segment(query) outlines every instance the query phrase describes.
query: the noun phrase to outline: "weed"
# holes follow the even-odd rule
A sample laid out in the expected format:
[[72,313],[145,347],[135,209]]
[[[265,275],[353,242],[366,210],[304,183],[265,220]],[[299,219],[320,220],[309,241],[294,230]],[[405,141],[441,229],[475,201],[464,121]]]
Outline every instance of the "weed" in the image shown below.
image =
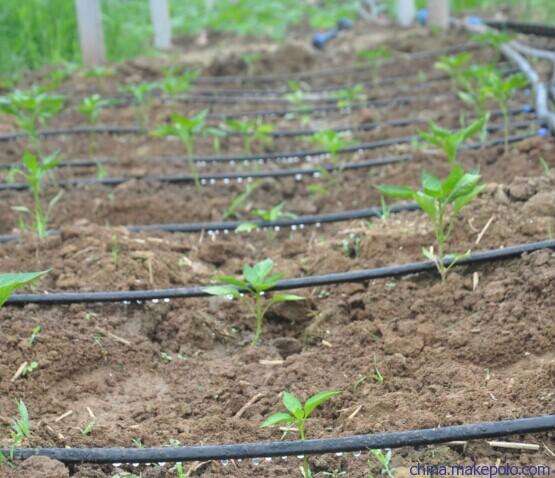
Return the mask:
[[255,181],[247,184],[246,183],[245,190],[240,193],[234,197],[225,211],[222,219],[229,219],[227,218],[237,217],[238,210],[242,208],[253,193],[256,189],[262,185],[262,181]]
[[299,82],[290,80],[288,83],[288,87],[290,91],[284,95],[284,99],[286,99],[294,108],[300,112],[301,124],[304,125],[309,124],[311,119],[310,114],[305,110],[309,110],[309,105],[307,101],[307,92],[303,90],[303,85]]
[[17,289],[34,282],[44,275],[48,273],[48,271],[41,271],[43,272],[20,273],[8,273],[0,274],[0,309],[8,299]]
[[25,404],[21,399],[17,403],[17,408],[19,416],[13,420],[11,427],[12,431],[11,436],[12,443],[14,446],[18,446],[22,443],[24,439],[29,437],[31,428],[28,410]]
[[108,78],[116,75],[116,73],[114,69],[108,67],[102,66],[98,66],[87,70],[82,73],[85,78]]
[[[381,475],[388,478],[394,478],[394,469],[391,465],[392,452],[390,448],[385,451],[378,449],[372,449],[371,452],[374,459],[378,462],[381,467],[380,472]],[[372,465],[371,460],[368,460],[368,466],[371,467]],[[368,477],[372,477],[371,473]]]
[[487,79],[490,75],[495,73],[494,67],[488,65],[472,65],[461,73],[460,81],[461,91],[458,92],[458,97],[466,104],[474,108],[476,115],[480,117],[486,114],[487,110],[487,102],[489,98],[488,91],[484,87],[487,83]]
[[435,64],[435,68],[448,74],[450,77],[455,87],[465,86],[467,84],[467,80],[465,74],[468,68],[468,65],[472,59],[472,54],[468,52],[463,52],[456,55],[444,56],[440,57]]
[[204,137],[212,137],[212,143],[214,151],[217,155],[221,150],[221,140],[227,136],[226,130],[220,127],[211,126],[207,126],[204,130]]
[[[436,255],[433,246],[423,249],[424,256],[434,262],[443,282],[452,267],[460,260],[468,255],[470,250],[463,254],[454,254],[447,256],[446,247],[451,235],[456,219],[460,214],[461,210],[478,196],[485,186],[480,183],[480,174],[475,171],[466,173],[460,165],[454,163],[449,174],[443,181],[428,172],[424,171],[422,175],[422,190],[414,190],[409,187],[403,186],[379,185],[378,189],[382,194],[395,198],[414,200],[424,212],[432,223],[438,251]],[[449,259],[449,264],[446,264],[446,259]]]
[[380,218],[384,221],[388,220],[391,214],[391,212],[390,208],[386,202],[384,196],[382,195],[381,194],[380,199],[381,207]]
[[365,101],[367,98],[363,85],[357,84],[355,86],[338,90],[334,92],[333,96],[337,101],[337,107],[340,109],[349,109],[356,103]]
[[246,264],[243,267],[243,273],[241,278],[225,275],[219,275],[214,278],[224,285],[209,286],[204,289],[208,294],[238,299],[248,303],[255,318],[255,333],[251,345],[256,345],[260,338],[262,331],[263,324],[266,313],[272,305],[282,302],[304,300],[304,298],[293,294],[273,293],[269,298],[265,296],[265,292],[274,287],[283,276],[279,273],[271,274],[274,264],[270,258],[257,263],[252,267]]
[[112,261],[112,262],[117,269],[119,262],[119,260],[122,248],[120,244],[116,235],[115,234],[111,236],[110,247],[110,253]]
[[458,150],[463,143],[475,135],[484,130],[489,120],[489,115],[485,115],[472,123],[466,127],[456,131],[452,131],[448,129],[440,127],[435,122],[430,122],[428,132],[420,132],[420,137],[423,141],[441,148],[445,154],[447,159],[450,164],[454,164],[457,160]]
[[[38,237],[42,239],[46,237],[49,217],[53,208],[62,197],[63,191],[60,191],[54,198],[50,200],[45,210],[42,200],[43,186],[43,180],[47,174],[58,166],[60,161],[55,153],[39,160],[37,157],[29,152],[25,152],[22,159],[22,164],[25,170],[17,169],[16,174],[22,175],[32,193],[34,204],[34,209],[33,211],[23,206],[19,206],[12,208],[16,211],[24,215],[28,215],[32,217],[32,225]],[[26,227],[25,221],[21,219],[20,223]]]
[[265,146],[271,145],[273,141],[271,134],[274,129],[273,125],[269,123],[264,123],[260,117],[252,120],[241,120],[231,119],[226,121],[227,127],[233,132],[240,133],[243,137],[244,148],[247,154],[252,154],[252,143],[258,142]]
[[175,467],[176,473],[178,478],[188,478],[189,476],[189,472],[186,472],[184,469],[183,463],[176,463]]
[[198,191],[200,187],[199,173],[193,158],[195,151],[196,138],[206,129],[206,118],[208,111],[206,109],[191,117],[187,117],[177,114],[172,114],[170,118],[170,124],[164,125],[153,131],[153,135],[159,137],[166,137],[170,136],[177,137],[185,147],[187,155],[187,159]]
[[51,95],[40,91],[36,88],[26,92],[18,90],[7,96],[0,97],[0,112],[15,117],[16,123],[29,137],[33,146],[38,152],[39,148],[38,127],[44,127],[47,121],[60,112],[64,103],[64,97],[60,95]]
[[[287,411],[274,414],[270,416],[262,423],[261,427],[267,427],[281,424],[285,425],[294,426],[299,436],[300,440],[306,440],[306,427],[307,421],[311,416],[315,409],[341,393],[340,391],[323,391],[309,397],[303,405],[294,394],[284,391],[282,395],[282,401]],[[304,478],[312,478],[313,476],[310,467],[308,457],[305,455],[302,470]]]

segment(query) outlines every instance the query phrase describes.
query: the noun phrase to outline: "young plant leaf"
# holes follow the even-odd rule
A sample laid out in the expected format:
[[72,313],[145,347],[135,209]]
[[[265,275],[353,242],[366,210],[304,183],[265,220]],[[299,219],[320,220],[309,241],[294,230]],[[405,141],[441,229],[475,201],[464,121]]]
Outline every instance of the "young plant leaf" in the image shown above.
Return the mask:
[[285,391],[282,398],[283,403],[286,408],[294,417],[299,419],[303,418],[304,414],[303,406],[297,397],[293,394],[289,392]]
[[283,412],[278,413],[274,414],[267,418],[260,426],[263,428],[276,425],[282,423],[291,423],[294,421],[294,417],[287,413]]
[[335,396],[339,395],[342,392],[338,391],[324,391],[316,394],[312,396],[305,402],[304,407],[304,412],[305,418],[309,418],[314,410],[316,408],[328,401]]
[[4,304],[14,291],[36,280],[49,272],[47,271],[41,271],[43,272],[23,273],[14,273],[0,274],[0,307]]

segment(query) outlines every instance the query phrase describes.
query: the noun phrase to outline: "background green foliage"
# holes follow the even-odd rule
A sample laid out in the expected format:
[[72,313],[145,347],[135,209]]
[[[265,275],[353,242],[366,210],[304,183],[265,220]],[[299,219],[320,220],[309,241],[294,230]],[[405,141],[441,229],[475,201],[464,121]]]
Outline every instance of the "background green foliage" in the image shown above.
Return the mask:
[[[320,29],[332,27],[340,17],[355,18],[359,1],[355,0],[321,0],[313,6],[302,0],[215,0],[212,10],[207,10],[205,0],[170,0],[173,28],[176,35],[193,35],[205,28],[217,31],[228,31],[243,35],[265,36],[281,40],[289,27],[307,19],[309,27]],[[1,0],[0,15],[0,76],[5,77],[28,68],[38,68],[46,64],[65,62],[80,62],[80,56],[74,7],[74,0]],[[151,40],[152,31],[147,0],[102,0],[104,28],[109,61],[119,61],[152,51]],[[462,11],[496,11],[501,7],[511,7],[513,18],[542,22],[555,21],[555,0],[451,0],[456,14]],[[391,12],[396,0],[384,0]],[[425,6],[427,0],[416,0],[420,7]]]

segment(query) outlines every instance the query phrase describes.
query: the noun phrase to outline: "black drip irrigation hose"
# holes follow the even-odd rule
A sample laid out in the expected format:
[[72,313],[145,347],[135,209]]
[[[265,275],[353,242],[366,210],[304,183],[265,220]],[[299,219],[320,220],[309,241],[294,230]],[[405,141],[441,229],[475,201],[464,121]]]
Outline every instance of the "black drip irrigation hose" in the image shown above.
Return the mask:
[[[329,172],[363,169],[387,165],[412,159],[410,155],[401,155],[374,159],[366,161],[335,166],[331,164],[324,164],[317,168],[291,168],[279,170],[240,172],[230,172],[206,174],[201,174],[196,177],[192,175],[144,176],[115,177],[109,178],[72,179],[55,182],[55,185],[62,188],[98,185],[114,187],[132,180],[149,181],[170,184],[194,183],[198,180],[201,185],[214,185],[218,180],[228,184],[233,180],[245,180],[250,181],[257,178],[276,178],[293,176],[299,180],[304,176],[312,176],[319,177],[323,169]],[[29,188],[26,183],[0,184],[0,191],[23,191]]]
[[531,23],[527,23],[508,21],[494,21],[485,21],[485,24],[493,28],[500,30],[509,30],[524,34],[541,36],[555,38],[555,27],[547,25]]
[[[226,185],[235,180],[239,182],[248,181],[259,178],[275,178],[294,177],[299,180],[306,176],[320,177],[323,168],[327,172],[356,170],[383,166],[399,162],[409,161],[414,158],[409,155],[398,155],[339,165],[323,164],[316,168],[291,168],[276,170],[213,173],[196,175],[137,176],[72,179],[57,181],[52,185],[63,188],[91,186],[99,185],[103,186],[114,187],[133,180],[171,184],[191,184],[199,182],[201,186],[214,185],[221,181]],[[304,151],[290,154],[278,153],[273,155],[237,157],[231,159],[227,157],[222,158],[212,157],[191,159],[196,163],[204,164],[218,162],[261,162],[279,160],[290,162],[296,162],[304,157],[313,160],[329,157],[329,153],[322,150],[316,151]],[[361,153],[365,151],[395,145],[407,144],[418,138],[417,136],[406,136],[376,141],[341,149],[337,153]],[[498,138],[482,143],[465,145],[460,149],[475,149],[500,145],[505,142],[505,138]],[[0,191],[27,191],[29,187],[27,183],[0,183]],[[508,136],[507,142],[512,143],[521,141],[537,135],[537,132]],[[512,124],[517,128],[524,128],[537,125],[536,121]],[[179,157],[163,157],[156,160],[179,160]]]
[[494,422],[487,422],[396,432],[391,432],[334,438],[297,441],[264,442],[222,445],[211,445],[167,448],[46,448],[1,450],[5,456],[12,456],[16,460],[22,460],[35,456],[43,456],[69,464],[90,463],[94,464],[161,463],[279,457],[367,451],[374,449],[392,449],[404,447],[415,447],[457,441],[474,440],[546,432],[555,429],[555,415],[547,415]]
[[[199,77],[195,81],[201,84],[242,83],[255,82],[268,82],[298,80],[303,80],[313,78],[319,79],[330,76],[334,76],[371,71],[374,66],[370,65],[363,66],[356,65],[344,67],[334,67],[316,70],[300,73],[289,73],[273,75],[261,75],[243,76],[227,75],[207,77]],[[480,48],[479,44],[472,42],[467,42],[462,44],[445,48],[405,54],[398,58],[393,58],[385,60],[382,65],[392,64],[400,61],[407,60],[411,61],[430,58]]]
[[[93,127],[81,126],[70,128],[60,128],[43,130],[38,133],[41,137],[57,136],[62,135],[95,134],[124,135],[145,134],[150,130],[139,127],[108,125],[100,125]],[[349,125],[327,128],[325,128],[339,133],[346,132],[361,132],[368,131],[387,126],[400,127],[418,124],[427,124],[429,121],[418,118],[398,118],[384,121],[354,125]],[[270,132],[269,135],[274,138],[289,138],[313,135],[322,129],[300,129],[296,130],[278,130]],[[530,105],[524,105],[521,107],[511,108],[508,112],[510,116],[534,113],[534,108]],[[0,141],[10,141],[20,139],[26,137],[26,133],[22,132],[8,133],[0,134]],[[94,166],[99,161],[90,161],[84,160],[80,162],[75,162],[75,167],[84,166]],[[490,118],[500,117],[502,114],[501,110],[495,110],[490,113]],[[225,136],[244,136],[244,133],[229,131]],[[17,166],[16,165],[0,164],[0,169],[4,169]],[[66,162],[62,162],[62,165],[71,166]]]
[[[211,295],[204,291],[204,286],[194,286],[183,288],[125,291],[79,292],[64,292],[37,294],[14,294],[6,301],[5,305],[22,305],[29,304],[58,305],[62,304],[119,302],[126,303],[148,301],[207,297]],[[384,267],[379,268],[328,274],[281,280],[271,290],[276,291],[323,286],[337,284],[359,282],[391,277],[397,277],[420,273],[437,271],[436,264],[432,261],[424,261]],[[555,249],[555,240],[547,240],[538,242],[528,243],[496,249],[475,252],[457,262],[455,266],[473,265],[518,257],[523,254],[545,249]],[[446,266],[452,264],[452,259],[448,258],[444,261]]]

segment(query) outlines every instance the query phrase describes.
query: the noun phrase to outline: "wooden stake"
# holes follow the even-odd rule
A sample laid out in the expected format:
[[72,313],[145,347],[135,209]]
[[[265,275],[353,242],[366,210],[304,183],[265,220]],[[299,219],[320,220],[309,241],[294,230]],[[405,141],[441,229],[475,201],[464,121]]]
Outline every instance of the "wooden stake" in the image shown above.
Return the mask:
[[438,27],[445,30],[449,28],[449,23],[450,11],[449,0],[428,0],[428,22],[431,27]]
[[98,66],[106,62],[106,57],[102,21],[101,7],[100,0],[75,0],[81,49],[83,61],[85,65],[91,67]]
[[169,11],[168,0],[149,0],[151,17],[154,30],[154,47],[161,50],[167,50],[171,48],[171,24]]
[[397,0],[396,11],[397,16],[397,20],[400,26],[407,27],[411,25],[414,21],[415,17],[415,4],[414,0]]

